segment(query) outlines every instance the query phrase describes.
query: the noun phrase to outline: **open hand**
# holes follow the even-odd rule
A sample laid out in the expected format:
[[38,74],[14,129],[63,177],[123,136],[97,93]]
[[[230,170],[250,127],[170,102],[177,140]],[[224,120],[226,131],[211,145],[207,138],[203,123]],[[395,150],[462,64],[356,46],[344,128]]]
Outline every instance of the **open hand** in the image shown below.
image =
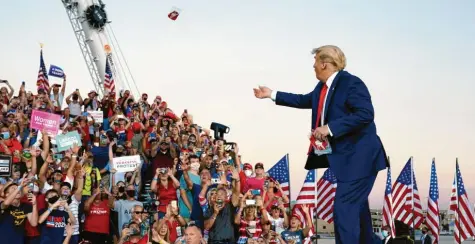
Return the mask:
[[253,88],[254,94],[256,98],[262,99],[267,98],[271,98],[272,90],[269,88],[265,86],[260,86],[257,88]]

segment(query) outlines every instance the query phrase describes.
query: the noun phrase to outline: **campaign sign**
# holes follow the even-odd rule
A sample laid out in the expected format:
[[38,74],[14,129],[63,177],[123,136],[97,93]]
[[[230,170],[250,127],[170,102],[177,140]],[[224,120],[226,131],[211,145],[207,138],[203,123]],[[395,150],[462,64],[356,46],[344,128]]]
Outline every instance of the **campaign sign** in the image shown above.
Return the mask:
[[36,110],[33,110],[31,115],[30,126],[31,129],[35,129],[40,131],[43,130],[49,134],[50,135],[57,135],[58,133],[59,128],[60,124],[60,115],[52,114],[53,113],[48,113]]
[[57,77],[59,78],[63,78],[64,76],[64,71],[59,67],[54,65],[50,65],[50,69],[48,75],[51,76]]
[[103,123],[103,111],[88,111],[87,113],[93,118],[95,123]]
[[74,143],[75,144],[80,147],[81,146],[82,146],[80,134],[76,131],[72,131],[65,134],[58,134],[55,138],[56,143],[58,152],[62,152],[67,150],[73,147]]
[[0,177],[9,177],[11,176],[12,168],[12,157],[7,155],[0,155]]
[[134,156],[127,156],[115,158],[113,158],[113,168],[117,170],[117,172],[127,172],[134,171],[137,167],[137,166],[141,164],[140,156],[136,155]]

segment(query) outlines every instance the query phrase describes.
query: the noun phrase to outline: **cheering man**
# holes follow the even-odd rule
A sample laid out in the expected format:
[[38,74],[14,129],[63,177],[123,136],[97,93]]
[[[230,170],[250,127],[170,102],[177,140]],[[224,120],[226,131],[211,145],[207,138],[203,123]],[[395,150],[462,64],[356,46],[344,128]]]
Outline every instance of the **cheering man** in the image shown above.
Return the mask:
[[369,91],[361,79],[343,70],[346,65],[346,59],[344,54],[338,47],[329,45],[316,48],[312,52],[315,56],[314,70],[319,81],[314,90],[307,94],[295,94],[283,92],[277,92],[263,86],[254,89],[255,96],[260,99],[270,98],[278,105],[304,109],[312,109],[311,130],[312,128],[311,144],[305,169],[325,168],[330,167],[337,179],[337,186],[334,207],[334,215],[336,238],[336,243],[346,244],[351,243],[371,243],[372,233],[372,226],[368,198],[372,188],[378,172],[389,166],[384,148],[381,141],[376,132],[376,126],[374,122],[374,111]]

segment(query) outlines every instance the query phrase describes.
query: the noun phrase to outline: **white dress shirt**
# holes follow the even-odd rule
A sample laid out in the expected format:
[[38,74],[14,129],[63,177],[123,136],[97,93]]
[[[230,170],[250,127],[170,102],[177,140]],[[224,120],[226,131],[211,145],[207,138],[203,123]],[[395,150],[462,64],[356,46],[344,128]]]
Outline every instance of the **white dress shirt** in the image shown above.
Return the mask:
[[[327,97],[329,92],[328,92],[331,88],[331,86],[338,72],[335,72],[328,78],[325,84],[326,84],[328,88],[325,96],[324,103],[322,108],[321,121],[321,125],[324,125],[324,123],[325,108]],[[272,91],[271,95],[271,99],[275,102],[277,94],[277,91]],[[330,136],[332,136],[333,135],[329,127],[328,128]]]

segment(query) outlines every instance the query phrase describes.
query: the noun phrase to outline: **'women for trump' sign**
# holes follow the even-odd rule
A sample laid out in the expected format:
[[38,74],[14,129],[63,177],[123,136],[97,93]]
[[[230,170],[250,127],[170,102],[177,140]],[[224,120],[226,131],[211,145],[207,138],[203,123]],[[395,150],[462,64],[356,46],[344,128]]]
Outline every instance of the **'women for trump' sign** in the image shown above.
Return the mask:
[[49,113],[44,112],[36,110],[33,110],[32,113],[30,123],[30,128],[33,129],[39,130],[43,130],[50,135],[57,135],[59,129],[60,121],[60,116],[55,114]]

